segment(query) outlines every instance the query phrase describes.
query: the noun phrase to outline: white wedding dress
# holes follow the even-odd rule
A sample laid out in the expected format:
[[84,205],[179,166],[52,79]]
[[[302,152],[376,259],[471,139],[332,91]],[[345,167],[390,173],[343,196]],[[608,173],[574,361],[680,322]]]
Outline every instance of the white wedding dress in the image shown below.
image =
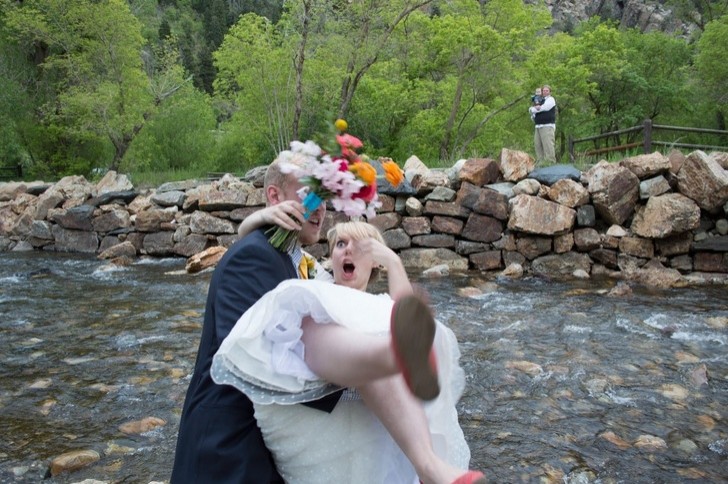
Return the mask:
[[[393,301],[387,294],[376,295],[317,280],[287,280],[265,295],[241,317],[214,357],[211,373],[215,383],[231,385],[245,393],[254,403],[255,415],[267,446],[273,454],[278,470],[288,483],[419,483],[414,469],[383,426],[353,390],[346,390],[331,414],[296,404],[317,399],[342,388],[318,379],[303,361],[304,346],[301,340],[301,318],[308,315],[321,324],[337,323],[363,333],[388,334]],[[461,470],[469,468],[470,452],[459,424],[455,406],[464,388],[464,373],[458,363],[460,354],[455,336],[451,330],[438,322],[434,346],[437,359],[441,393],[434,401],[423,403],[436,454]]]

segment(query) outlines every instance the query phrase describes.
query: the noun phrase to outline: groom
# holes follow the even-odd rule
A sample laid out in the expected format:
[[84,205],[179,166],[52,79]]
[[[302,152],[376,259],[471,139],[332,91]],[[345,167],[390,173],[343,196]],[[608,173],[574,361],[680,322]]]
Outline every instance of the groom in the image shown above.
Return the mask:
[[[209,287],[201,339],[194,371],[186,396],[181,417],[171,484],[196,483],[256,483],[283,482],[264,443],[255,419],[252,403],[245,395],[233,387],[215,384],[210,377],[212,358],[241,315],[263,295],[284,280],[298,278],[292,259],[301,260],[300,247],[291,255],[274,249],[261,228],[240,240],[230,247],[215,269]],[[282,174],[278,163],[274,161],[266,172],[264,188],[268,206],[288,200],[301,201],[296,191],[302,186],[294,176]],[[325,204],[321,204],[302,226],[298,241],[305,246],[318,242],[325,213]],[[330,413],[338,401],[341,391],[308,405]]]

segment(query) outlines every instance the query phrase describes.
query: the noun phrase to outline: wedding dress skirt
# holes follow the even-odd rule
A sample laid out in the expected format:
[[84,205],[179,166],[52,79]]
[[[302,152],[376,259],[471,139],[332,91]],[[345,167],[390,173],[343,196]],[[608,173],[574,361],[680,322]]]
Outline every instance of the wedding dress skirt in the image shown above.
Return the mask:
[[[267,446],[273,454],[278,470],[287,482],[299,483],[344,482],[369,483],[419,483],[412,466],[382,424],[368,409],[355,391],[346,390],[331,414],[297,404],[316,399],[342,389],[317,378],[304,363],[304,346],[301,340],[301,318],[308,315],[321,324],[335,323],[363,333],[388,335],[393,301],[387,294],[376,295],[317,280],[287,280],[265,295],[241,317],[214,357],[210,375],[216,383],[231,385],[243,392],[253,401],[257,420]],[[470,452],[459,424],[455,405],[463,392],[465,379],[458,362],[460,354],[455,336],[450,329],[437,322],[434,346],[436,352],[441,393],[435,400],[423,403],[435,452],[444,460],[461,469],[468,469]]]

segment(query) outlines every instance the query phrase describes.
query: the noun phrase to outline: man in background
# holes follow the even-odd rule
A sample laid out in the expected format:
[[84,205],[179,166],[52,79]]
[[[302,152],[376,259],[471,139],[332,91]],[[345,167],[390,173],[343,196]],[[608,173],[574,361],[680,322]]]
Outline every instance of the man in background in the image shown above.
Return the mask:
[[537,164],[541,162],[555,163],[556,159],[555,152],[556,103],[551,94],[551,89],[549,85],[543,85],[541,92],[543,99],[542,104],[535,104],[530,107],[529,111],[535,123],[534,142],[536,154],[536,160]]

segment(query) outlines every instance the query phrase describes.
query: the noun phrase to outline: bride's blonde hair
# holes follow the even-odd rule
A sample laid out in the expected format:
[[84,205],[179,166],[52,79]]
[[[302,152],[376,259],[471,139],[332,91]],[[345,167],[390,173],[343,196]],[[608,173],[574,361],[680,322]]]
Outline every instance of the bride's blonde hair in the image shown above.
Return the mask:
[[[382,235],[376,227],[366,222],[360,221],[351,221],[347,222],[339,222],[327,232],[329,254],[330,256],[336,243],[340,238],[345,237],[354,240],[361,240],[367,238],[373,238],[386,245]],[[376,281],[379,276],[380,270],[375,267],[372,270],[369,280],[370,283]]]

